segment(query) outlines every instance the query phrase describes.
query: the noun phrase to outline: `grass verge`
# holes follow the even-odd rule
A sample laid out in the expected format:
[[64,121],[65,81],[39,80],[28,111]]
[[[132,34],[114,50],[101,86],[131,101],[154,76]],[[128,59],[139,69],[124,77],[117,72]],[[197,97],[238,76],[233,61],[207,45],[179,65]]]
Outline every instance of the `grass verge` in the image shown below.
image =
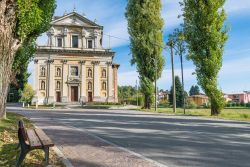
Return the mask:
[[[15,149],[17,148],[18,139],[17,132],[17,123],[21,118],[25,123],[26,128],[33,128],[33,125],[31,121],[24,117],[20,115],[12,113],[7,113],[7,119],[5,120],[0,120],[0,166],[2,167],[6,167],[15,166],[16,161],[19,155],[20,151],[20,150]],[[22,167],[40,167],[45,166],[44,163],[44,152],[41,150],[34,150],[28,153],[26,157],[22,164]],[[50,152],[50,164],[54,167],[64,167],[63,163],[62,162],[52,150]]]
[[[199,116],[213,118],[226,119],[233,120],[246,121],[250,122],[250,109],[242,109],[236,108],[234,109],[225,109],[217,116],[211,116],[211,112],[210,109],[186,109],[186,115],[193,116]],[[158,108],[157,112],[160,113],[173,114],[173,109],[171,108]],[[175,115],[183,115],[184,113],[182,108],[177,108]],[[142,111],[151,112],[155,112],[154,109],[149,109],[151,110],[144,110]]]

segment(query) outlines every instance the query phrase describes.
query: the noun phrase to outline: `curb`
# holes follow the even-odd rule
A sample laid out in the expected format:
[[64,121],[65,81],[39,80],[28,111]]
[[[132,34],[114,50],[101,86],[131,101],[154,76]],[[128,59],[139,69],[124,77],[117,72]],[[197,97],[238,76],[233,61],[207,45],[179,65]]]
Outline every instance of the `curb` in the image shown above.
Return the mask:
[[59,147],[55,146],[51,148],[55,151],[54,152],[59,156],[60,159],[61,157],[63,164],[67,167],[74,167],[71,163],[64,155],[58,148]]
[[[50,149],[54,149],[53,150],[57,155],[61,160],[62,158],[62,163],[67,167],[74,167],[72,164],[64,155],[56,145],[55,145]],[[42,128],[40,128],[34,124],[33,124],[35,128],[40,129]]]

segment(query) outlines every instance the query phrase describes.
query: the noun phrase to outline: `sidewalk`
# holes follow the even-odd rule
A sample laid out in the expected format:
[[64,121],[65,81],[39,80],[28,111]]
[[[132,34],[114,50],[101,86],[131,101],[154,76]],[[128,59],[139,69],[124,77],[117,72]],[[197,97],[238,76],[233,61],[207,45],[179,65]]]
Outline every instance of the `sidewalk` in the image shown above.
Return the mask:
[[54,142],[57,146],[75,167],[154,167],[159,166],[154,162],[149,160],[139,155],[134,154],[133,152],[129,152],[110,143],[106,141],[83,130],[72,127],[66,126],[62,124],[60,125],[52,121],[47,121],[35,120],[37,126],[43,129],[46,133]]

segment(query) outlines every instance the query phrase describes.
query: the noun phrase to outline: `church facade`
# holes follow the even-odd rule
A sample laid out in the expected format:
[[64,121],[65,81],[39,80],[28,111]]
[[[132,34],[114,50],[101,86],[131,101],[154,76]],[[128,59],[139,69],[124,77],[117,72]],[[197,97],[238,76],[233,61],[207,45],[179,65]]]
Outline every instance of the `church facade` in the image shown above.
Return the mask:
[[117,73],[119,65],[112,62],[115,54],[111,49],[104,49],[102,45],[103,41],[103,27],[88,19],[84,16],[73,11],[73,12],[60,17],[55,17],[51,23],[51,27],[47,34],[48,38],[48,42],[47,46],[38,46],[36,52],[34,60],[34,89],[36,93],[33,99],[33,103],[44,104],[82,102],[118,102]]

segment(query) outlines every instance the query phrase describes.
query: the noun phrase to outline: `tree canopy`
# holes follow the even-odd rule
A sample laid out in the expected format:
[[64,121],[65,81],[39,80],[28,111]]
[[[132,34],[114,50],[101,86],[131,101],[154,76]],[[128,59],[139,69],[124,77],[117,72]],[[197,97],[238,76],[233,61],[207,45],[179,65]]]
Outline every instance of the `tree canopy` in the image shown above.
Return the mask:
[[199,95],[200,94],[200,90],[198,85],[192,85],[190,89],[189,94],[190,96],[195,95]]
[[31,104],[33,96],[35,95],[35,91],[33,89],[31,85],[27,84],[25,84],[23,92],[22,91],[21,101],[28,104]]
[[164,60],[162,55],[163,35],[162,37],[163,20],[161,17],[161,6],[162,8],[161,0],[146,0],[142,1],[134,0],[128,0],[126,11],[126,17],[128,21],[128,31],[130,35],[132,58],[131,63],[136,64],[137,70],[140,76],[140,83],[143,95],[144,95],[144,108],[150,108],[153,101],[153,93],[154,91],[153,86],[153,82],[160,77],[163,69],[164,64]]
[[[55,0],[10,0],[8,1],[4,0],[0,2],[0,16],[1,14],[0,21],[0,70],[0,118],[5,117],[5,107],[6,99],[8,91],[9,84],[11,80],[12,70],[22,63],[23,59],[18,56],[21,54],[15,54],[21,47],[31,43],[42,33],[47,31],[50,25],[54,11],[55,7]],[[13,65],[14,60],[17,66]]]
[[218,88],[217,77],[218,79],[218,74],[222,66],[222,59],[224,50],[224,46],[227,39],[227,30],[224,25],[224,22],[226,18],[225,12],[223,8],[225,0],[201,0],[197,1],[191,0],[185,0],[180,4],[183,6],[184,26],[184,32],[186,40],[188,44],[189,52],[189,57],[193,62],[196,67],[196,71],[198,83],[209,98],[211,102],[211,115],[218,115],[224,106],[224,100],[222,92]]

